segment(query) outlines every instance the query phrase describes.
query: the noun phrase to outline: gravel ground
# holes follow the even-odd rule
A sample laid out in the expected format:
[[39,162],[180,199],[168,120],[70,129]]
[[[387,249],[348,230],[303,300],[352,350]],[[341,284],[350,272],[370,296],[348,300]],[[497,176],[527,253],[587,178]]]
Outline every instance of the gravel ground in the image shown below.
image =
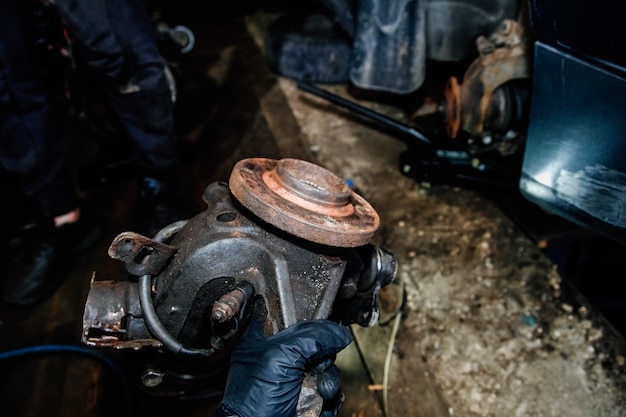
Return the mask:
[[[626,351],[623,339],[597,315],[584,299],[563,282],[555,267],[533,242],[491,202],[478,193],[448,186],[426,186],[402,175],[397,166],[398,157],[406,144],[361,122],[344,111],[298,90],[291,81],[281,79],[280,84],[304,133],[303,139],[322,166],[351,181],[381,215],[382,223],[374,242],[394,251],[399,260],[399,277],[406,291],[406,312],[395,338],[394,355],[395,369],[405,361],[421,361],[431,381],[444,398],[449,415],[473,417],[528,416],[616,417],[626,415],[626,378],[624,370]],[[388,388],[389,398],[411,403],[392,374]],[[394,117],[403,117],[397,110],[372,103],[365,105]],[[373,410],[344,410],[343,415],[361,416],[378,415]],[[347,95],[343,86],[326,87],[339,95]],[[414,404],[412,415],[418,415],[419,404]]]

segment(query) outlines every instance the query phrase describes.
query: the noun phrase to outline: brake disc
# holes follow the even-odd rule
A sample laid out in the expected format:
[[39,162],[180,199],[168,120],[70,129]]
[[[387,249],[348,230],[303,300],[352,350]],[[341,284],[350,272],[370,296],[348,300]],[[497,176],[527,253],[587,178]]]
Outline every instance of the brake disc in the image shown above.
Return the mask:
[[381,223],[378,214],[366,200],[351,190],[346,182],[331,172],[319,166],[302,160],[286,158],[279,160],[260,158],[250,158],[238,162],[233,169],[228,183],[232,193],[242,205],[264,221],[295,236],[320,244],[339,247],[358,247],[369,243]]

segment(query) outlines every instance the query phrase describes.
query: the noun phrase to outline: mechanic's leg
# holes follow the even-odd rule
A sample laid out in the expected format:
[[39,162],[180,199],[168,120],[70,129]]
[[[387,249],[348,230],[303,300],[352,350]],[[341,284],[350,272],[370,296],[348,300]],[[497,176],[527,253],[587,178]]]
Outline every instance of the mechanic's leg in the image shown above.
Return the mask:
[[164,63],[157,49],[154,28],[141,2],[136,0],[57,0],[56,4],[65,20],[74,42],[79,47],[80,57],[85,59],[88,65],[97,70],[110,84],[111,99],[120,119],[132,140],[138,165],[146,171],[158,174],[173,169],[177,163],[176,140],[173,131],[173,106],[170,89],[164,70]]
[[26,21],[25,11],[19,0],[5,0],[0,5],[0,161],[7,170],[20,173],[23,178],[23,186],[26,193],[37,198],[41,203],[47,215],[57,216],[76,208],[78,204],[70,178],[65,168],[65,155],[61,138],[60,123],[52,119],[51,110],[40,77],[40,68],[36,63],[33,53],[33,45],[28,32],[29,26]]
[[27,243],[28,251],[22,253],[15,266],[8,272],[3,295],[4,302],[26,305],[40,300],[50,293],[63,278],[58,269],[66,263],[89,231],[85,221],[80,221],[79,201],[75,192],[72,179],[66,167],[62,135],[61,123],[53,119],[49,103],[39,76],[41,71],[33,56],[33,45],[30,39],[23,2],[19,0],[3,0],[0,4],[0,162],[6,170],[20,174],[24,191],[40,203],[45,214],[50,217],[50,223],[35,241]]
[[136,162],[141,170],[141,219],[146,220],[140,231],[152,235],[162,227],[186,215],[179,206],[180,199],[173,181],[173,174],[178,162],[177,141],[174,133],[173,104],[170,88],[165,72],[164,63],[157,49],[154,28],[140,1],[128,0],[56,0],[57,5],[65,18],[74,42],[81,47],[81,57],[109,81],[111,101],[132,142]]

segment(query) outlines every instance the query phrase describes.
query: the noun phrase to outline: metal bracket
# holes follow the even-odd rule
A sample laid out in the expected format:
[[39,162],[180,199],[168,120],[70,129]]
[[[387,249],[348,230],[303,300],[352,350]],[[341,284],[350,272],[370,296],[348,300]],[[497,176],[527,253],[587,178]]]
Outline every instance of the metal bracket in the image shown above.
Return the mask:
[[148,274],[153,275],[158,275],[168,263],[171,258],[179,249],[175,247],[155,241],[140,234],[132,232],[124,232],[115,237],[108,250],[108,253],[111,258],[124,262],[126,270],[131,274],[137,276],[142,276]]

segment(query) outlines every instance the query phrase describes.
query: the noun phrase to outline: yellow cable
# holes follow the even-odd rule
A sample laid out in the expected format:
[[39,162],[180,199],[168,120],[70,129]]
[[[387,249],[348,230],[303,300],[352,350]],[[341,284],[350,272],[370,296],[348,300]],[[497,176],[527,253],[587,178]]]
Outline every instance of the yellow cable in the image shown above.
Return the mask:
[[395,316],[389,342],[387,352],[385,360],[383,378],[383,412],[385,417],[390,417],[388,410],[388,382],[390,370],[393,348],[395,344],[395,340],[399,327],[402,318],[402,314],[400,313]]

